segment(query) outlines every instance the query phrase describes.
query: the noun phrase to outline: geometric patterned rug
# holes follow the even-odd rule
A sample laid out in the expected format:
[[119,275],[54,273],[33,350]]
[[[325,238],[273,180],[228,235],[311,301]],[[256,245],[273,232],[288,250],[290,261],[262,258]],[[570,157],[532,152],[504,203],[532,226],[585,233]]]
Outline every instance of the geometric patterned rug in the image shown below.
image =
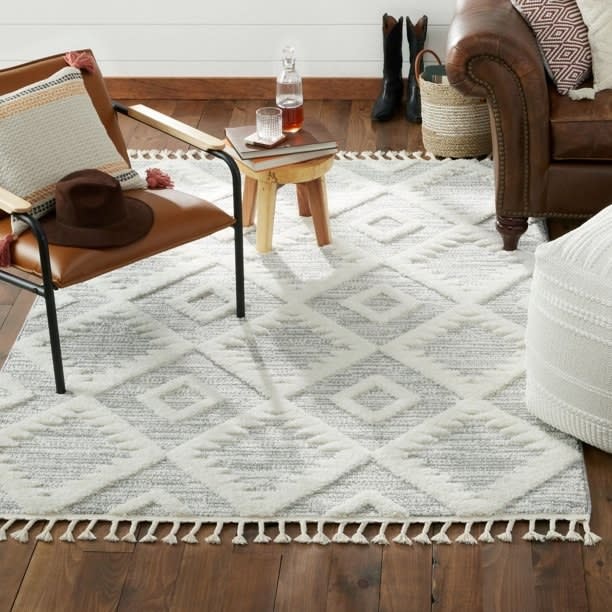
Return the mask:
[[[285,525],[299,523],[297,542],[413,543],[450,542],[447,531],[454,522],[465,526],[459,541],[472,544],[513,538],[597,541],[589,526],[590,501],[580,443],[532,417],[525,407],[524,334],[534,248],[545,239],[541,224],[532,223],[516,252],[504,252],[494,226],[493,172],[490,160],[438,160],[399,154],[393,156],[340,154],[327,178],[332,244],[318,248],[310,219],[299,217],[293,186],[278,191],[272,253],[256,253],[254,228],[245,229],[246,320],[235,318],[232,229],[56,294],[68,393],[55,394],[43,302],[36,302],[0,375],[0,539],[50,539],[54,522],[66,521],[62,540],[93,539],[92,526],[100,520],[108,525],[107,540],[134,540],[138,526],[149,525],[142,541],[176,543],[179,527],[189,525],[184,541],[217,543],[224,523],[235,524],[234,544],[245,544],[244,524],[258,524],[257,542],[290,542]],[[202,195],[231,211],[231,187],[224,164],[191,153],[133,152],[135,170],[158,167],[170,173],[178,189]],[[381,527],[371,541],[363,533],[369,522]]]

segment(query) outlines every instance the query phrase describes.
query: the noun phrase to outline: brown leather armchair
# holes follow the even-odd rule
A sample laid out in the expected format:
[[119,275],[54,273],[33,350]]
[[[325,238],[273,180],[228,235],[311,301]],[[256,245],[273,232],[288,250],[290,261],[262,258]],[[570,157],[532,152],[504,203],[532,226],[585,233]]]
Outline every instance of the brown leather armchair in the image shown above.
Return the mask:
[[448,34],[446,64],[449,82],[466,95],[486,97],[490,110],[495,171],[497,225],[506,250],[515,250],[520,237],[527,227],[527,217],[543,217],[549,220],[586,219],[612,202],[612,91],[600,91],[594,100],[573,101],[567,96],[560,96],[547,75],[533,32],[508,0],[457,0],[456,11]]

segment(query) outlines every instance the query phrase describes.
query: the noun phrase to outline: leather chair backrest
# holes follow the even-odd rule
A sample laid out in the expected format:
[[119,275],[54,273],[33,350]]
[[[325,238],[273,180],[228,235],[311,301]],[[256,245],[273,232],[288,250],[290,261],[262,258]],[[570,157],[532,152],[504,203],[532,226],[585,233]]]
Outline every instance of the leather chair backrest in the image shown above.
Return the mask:
[[[94,58],[95,69],[93,73],[82,71],[85,86],[101,120],[118,151],[130,164],[125,142],[121,133],[116,114],[112,106],[112,102],[106,88],[103,77]],[[67,66],[63,53],[0,70],[0,95],[13,91],[37,81],[44,79],[61,69]],[[92,55],[91,50],[84,50]]]

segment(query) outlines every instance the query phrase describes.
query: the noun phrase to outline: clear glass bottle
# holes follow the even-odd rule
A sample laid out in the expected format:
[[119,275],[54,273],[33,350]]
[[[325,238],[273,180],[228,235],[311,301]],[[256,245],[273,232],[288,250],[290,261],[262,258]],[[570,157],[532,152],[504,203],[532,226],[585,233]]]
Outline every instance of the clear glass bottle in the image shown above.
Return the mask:
[[296,133],[302,128],[304,119],[303,100],[302,80],[295,68],[295,51],[293,47],[288,46],[282,49],[282,70],[277,79],[276,84],[276,105],[282,110],[283,126],[283,132]]

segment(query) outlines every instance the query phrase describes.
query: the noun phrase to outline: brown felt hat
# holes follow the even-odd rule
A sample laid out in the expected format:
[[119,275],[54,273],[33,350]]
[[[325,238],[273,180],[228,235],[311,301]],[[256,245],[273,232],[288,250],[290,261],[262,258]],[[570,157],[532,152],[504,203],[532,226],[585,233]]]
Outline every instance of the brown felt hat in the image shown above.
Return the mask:
[[153,211],[148,205],[136,199],[124,195],[119,181],[109,174],[96,169],[86,169],[71,173],[60,180],[55,186],[55,213],[40,220],[49,243],[70,246],[94,248],[114,247],[126,245],[143,237],[148,233],[153,223]]

